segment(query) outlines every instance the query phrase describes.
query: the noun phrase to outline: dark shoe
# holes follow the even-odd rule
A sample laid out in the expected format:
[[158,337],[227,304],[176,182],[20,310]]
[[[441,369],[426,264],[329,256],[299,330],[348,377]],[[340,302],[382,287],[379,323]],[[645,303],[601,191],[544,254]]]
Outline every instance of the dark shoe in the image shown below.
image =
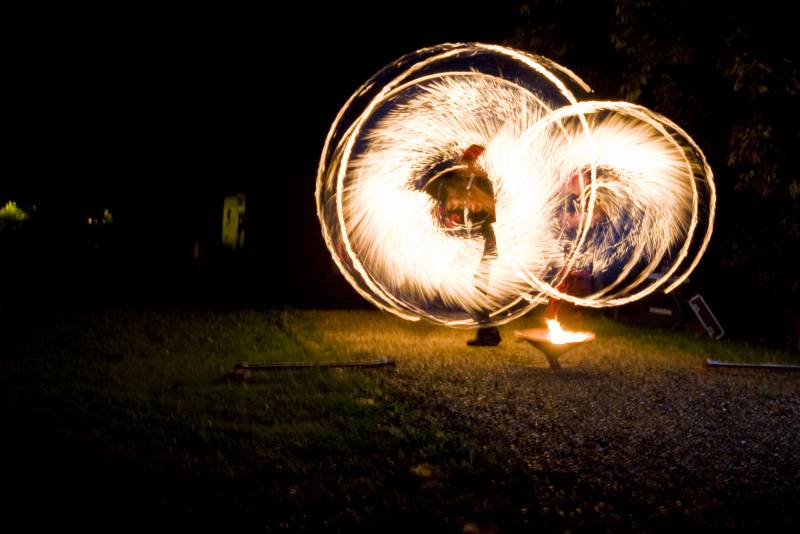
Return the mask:
[[475,339],[469,340],[467,341],[467,345],[472,346],[496,346],[500,343],[501,339],[499,331],[496,327],[483,327],[479,328]]

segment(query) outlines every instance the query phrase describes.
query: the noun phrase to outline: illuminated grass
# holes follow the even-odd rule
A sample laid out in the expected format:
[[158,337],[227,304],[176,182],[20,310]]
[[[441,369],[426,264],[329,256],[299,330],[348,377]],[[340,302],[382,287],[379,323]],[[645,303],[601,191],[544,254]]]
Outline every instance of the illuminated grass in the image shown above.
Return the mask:
[[[164,514],[191,523],[212,520],[242,527],[289,524],[323,529],[326,522],[343,526],[402,514],[395,506],[411,507],[417,477],[410,469],[434,457],[454,466],[470,460],[470,445],[460,436],[445,435],[434,420],[385,385],[386,370],[307,370],[254,374],[246,384],[226,379],[228,373],[237,362],[344,360],[370,351],[342,351],[322,343],[325,322],[291,313],[108,312],[58,318],[18,335],[6,348],[1,382],[6,408],[18,428],[14,444],[29,466],[18,474],[61,504],[93,523],[114,513],[129,514],[136,508],[141,520]],[[374,509],[376,516],[362,519],[350,512],[366,507]],[[25,495],[37,503],[42,496]],[[311,516],[305,504],[317,510]]]

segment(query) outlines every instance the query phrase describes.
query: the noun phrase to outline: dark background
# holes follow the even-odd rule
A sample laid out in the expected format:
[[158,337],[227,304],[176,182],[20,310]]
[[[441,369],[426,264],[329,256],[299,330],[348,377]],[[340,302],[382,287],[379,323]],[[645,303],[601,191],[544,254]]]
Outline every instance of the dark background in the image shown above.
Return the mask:
[[[548,56],[571,68],[595,88],[598,99],[627,99],[665,114],[686,129],[706,152],[719,186],[719,216],[711,246],[684,293],[702,293],[731,334],[781,344],[795,331],[798,301],[798,168],[797,55],[792,17],[775,2],[734,8],[722,3],[616,1],[504,2],[481,5],[416,3],[390,5],[317,6],[311,3],[265,9],[123,8],[24,12],[10,16],[5,82],[5,171],[0,179],[0,204],[12,199],[32,214],[26,224],[0,229],[1,306],[82,306],[369,307],[333,269],[319,230],[313,196],[318,160],[327,131],[340,107],[361,84],[390,61],[419,48],[445,42],[479,41],[506,44]],[[219,244],[223,196],[240,192],[247,196],[245,249],[231,254]],[[97,217],[105,207],[113,211],[113,225],[87,226],[86,217]],[[196,241],[201,256],[191,256]]]

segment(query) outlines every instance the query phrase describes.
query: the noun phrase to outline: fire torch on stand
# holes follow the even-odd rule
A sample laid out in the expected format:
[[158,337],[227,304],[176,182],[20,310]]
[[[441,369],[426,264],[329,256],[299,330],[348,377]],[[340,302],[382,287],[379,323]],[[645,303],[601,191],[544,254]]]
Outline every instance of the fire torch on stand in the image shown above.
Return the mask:
[[[595,339],[595,334],[591,332],[577,331],[567,331],[562,328],[558,320],[558,313],[563,304],[562,300],[550,297],[545,314],[547,328],[535,328],[515,332],[518,341],[526,341],[541,351],[546,357],[551,369],[556,370],[562,369],[557,357],[571,350]],[[586,271],[576,270],[571,273],[564,282],[557,287],[559,292],[566,293],[576,281],[586,279]]]

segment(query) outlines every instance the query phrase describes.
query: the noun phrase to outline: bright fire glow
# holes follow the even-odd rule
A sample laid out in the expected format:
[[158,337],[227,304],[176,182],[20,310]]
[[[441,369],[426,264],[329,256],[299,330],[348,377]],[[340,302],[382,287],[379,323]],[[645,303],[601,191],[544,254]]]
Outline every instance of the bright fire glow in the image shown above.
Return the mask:
[[[476,316],[489,310],[493,324],[506,323],[551,298],[586,306],[612,306],[634,301],[660,289],[671,290],[694,270],[710,239],[715,209],[715,192],[712,173],[700,149],[682,129],[668,119],[639,106],[623,102],[578,101],[569,88],[590,89],[570,71],[546,59],[493,45],[455,44],[424,49],[405,56],[378,73],[354,94],[338,115],[327,138],[318,170],[316,200],[324,237],[339,269],[358,292],[379,307],[410,320],[424,319],[454,327],[475,327]],[[447,231],[438,215],[438,203],[420,186],[434,169],[452,168],[466,147],[476,144],[486,148],[477,161],[492,182],[495,198],[497,252],[486,256],[483,235]],[[557,289],[570,273],[587,272],[591,283],[579,295]],[[491,273],[485,281],[475,279],[478,272]]]
[[587,332],[573,331],[565,331],[557,320],[553,319],[549,319],[547,322],[549,339],[554,344],[561,344],[579,342],[585,341],[592,337],[592,334]]

